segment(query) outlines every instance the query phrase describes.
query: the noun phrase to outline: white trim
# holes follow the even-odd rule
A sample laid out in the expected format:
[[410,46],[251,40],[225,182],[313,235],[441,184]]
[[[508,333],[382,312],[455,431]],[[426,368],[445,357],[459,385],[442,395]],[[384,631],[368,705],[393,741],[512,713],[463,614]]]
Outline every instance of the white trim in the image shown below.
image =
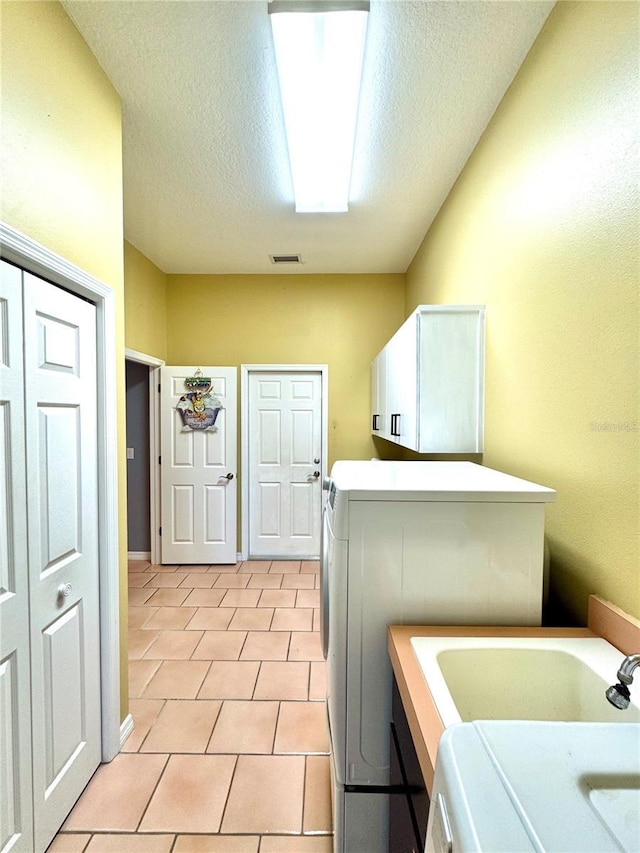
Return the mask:
[[[256,372],[317,372],[321,373],[322,395],[321,432],[321,481],[327,476],[328,452],[328,386],[329,368],[327,364],[241,364],[241,469],[242,473],[241,482],[241,541],[242,553],[238,558],[245,561],[249,556],[249,478],[245,474],[248,470],[249,448],[249,437],[244,425],[248,422],[249,404],[249,374]],[[325,499],[325,492],[321,491],[323,504]]]
[[115,295],[113,289],[7,224],[0,221],[0,254],[4,259],[93,302],[96,307],[97,341],[98,457],[98,507],[99,547],[102,734],[102,762],[111,761],[120,750],[120,675],[119,652],[119,543],[118,518],[116,348]]
[[127,348],[125,348],[125,359],[149,366],[149,449],[150,491],[150,560],[154,565],[161,563],[161,538],[159,532],[161,524],[161,486],[159,460],[160,454],[160,396],[159,392],[160,380],[160,368],[165,365],[165,361],[156,357]]
[[151,551],[129,551],[127,556],[128,560],[141,561],[151,561]]
[[134,729],[134,721],[132,715],[128,714],[125,718],[120,727],[120,749],[122,749],[128,737],[130,736]]
[[149,369],[149,399],[150,433],[149,437],[150,447],[150,530],[151,562],[155,565],[161,563],[161,539],[160,535],[161,517],[161,499],[160,442],[161,438],[160,429],[160,366]]
[[129,348],[125,348],[125,359],[139,363],[155,367],[159,367],[164,366],[165,361],[155,357]]

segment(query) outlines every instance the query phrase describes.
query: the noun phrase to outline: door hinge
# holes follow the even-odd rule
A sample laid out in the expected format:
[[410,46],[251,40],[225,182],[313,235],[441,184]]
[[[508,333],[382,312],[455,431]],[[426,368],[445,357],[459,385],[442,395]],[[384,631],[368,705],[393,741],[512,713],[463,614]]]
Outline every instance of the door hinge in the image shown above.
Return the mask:
[[160,527],[159,530],[159,535],[162,536],[162,527]]
[[158,393],[162,392],[161,391],[161,385],[159,382],[157,388]]
[[158,459],[158,464],[161,465],[161,456],[159,456]]

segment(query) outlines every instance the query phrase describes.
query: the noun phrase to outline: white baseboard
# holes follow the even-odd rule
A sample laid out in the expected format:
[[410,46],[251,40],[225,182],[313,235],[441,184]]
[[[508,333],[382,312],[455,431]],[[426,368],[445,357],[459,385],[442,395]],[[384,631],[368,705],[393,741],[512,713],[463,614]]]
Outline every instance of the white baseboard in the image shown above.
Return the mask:
[[151,560],[151,552],[149,551],[141,552],[143,551],[128,551],[128,560]]
[[124,721],[121,723],[120,730],[120,748],[122,748],[125,742],[129,736],[133,731],[134,727],[134,723],[132,715],[128,714]]

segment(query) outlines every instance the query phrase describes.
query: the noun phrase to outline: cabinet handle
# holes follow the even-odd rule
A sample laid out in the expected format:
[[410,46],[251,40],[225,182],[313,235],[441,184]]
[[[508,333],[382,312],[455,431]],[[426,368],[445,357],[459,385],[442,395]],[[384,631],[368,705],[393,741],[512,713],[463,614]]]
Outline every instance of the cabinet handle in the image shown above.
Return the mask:
[[391,425],[390,434],[395,437],[399,437],[400,435],[399,424],[400,414],[391,414]]
[[372,430],[377,431],[379,431],[379,414],[374,414],[372,418]]

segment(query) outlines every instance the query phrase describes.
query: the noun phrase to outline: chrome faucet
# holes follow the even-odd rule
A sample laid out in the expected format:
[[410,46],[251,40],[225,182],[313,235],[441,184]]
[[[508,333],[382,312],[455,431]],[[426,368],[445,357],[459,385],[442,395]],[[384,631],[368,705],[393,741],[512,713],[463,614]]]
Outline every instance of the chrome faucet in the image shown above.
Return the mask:
[[608,688],[605,695],[608,701],[617,708],[621,710],[628,708],[630,701],[630,692],[627,686],[633,683],[633,672],[640,664],[640,654],[634,654],[624,658],[617,675],[620,682]]

